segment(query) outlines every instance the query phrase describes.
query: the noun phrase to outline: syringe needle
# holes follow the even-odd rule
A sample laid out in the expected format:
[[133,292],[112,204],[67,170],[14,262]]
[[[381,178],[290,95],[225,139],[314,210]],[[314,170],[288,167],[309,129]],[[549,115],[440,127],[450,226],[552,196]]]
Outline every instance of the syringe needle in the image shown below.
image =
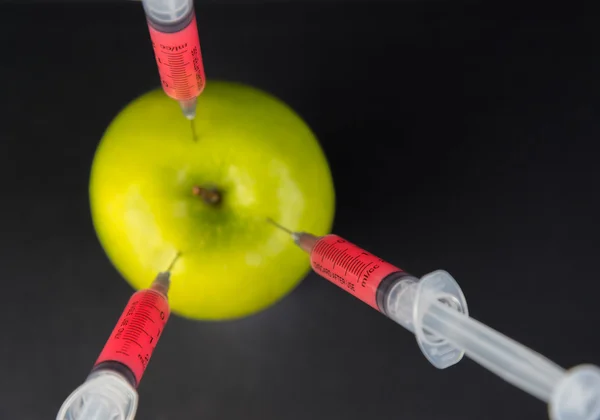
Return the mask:
[[267,222],[271,224],[289,234],[290,234],[295,243],[303,250],[308,253],[310,253],[319,238],[311,234],[303,232],[295,232],[277,223],[270,218],[266,218]]
[[193,141],[196,142],[197,142],[198,139],[197,138],[196,128],[195,127],[193,118],[192,120],[191,118],[190,122],[192,134]]
[[181,252],[178,251],[174,258],[171,262],[167,269],[166,268],[166,272],[170,272],[172,269],[174,265],[181,255]]
[[267,222],[268,222],[278,228],[292,235],[294,234],[294,232],[288,229],[277,223],[273,220],[271,218],[267,218]]
[[166,296],[169,290],[170,286],[170,272],[174,265],[181,255],[181,252],[178,251],[174,258],[169,265],[166,270],[158,273],[158,274],[152,283],[150,287],[152,289],[160,292]]

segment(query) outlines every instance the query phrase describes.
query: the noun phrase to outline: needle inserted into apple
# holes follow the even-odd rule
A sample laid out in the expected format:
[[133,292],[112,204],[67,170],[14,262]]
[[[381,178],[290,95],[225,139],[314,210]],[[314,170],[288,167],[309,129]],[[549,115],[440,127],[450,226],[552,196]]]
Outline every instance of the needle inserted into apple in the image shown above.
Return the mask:
[[466,300],[458,284],[449,273],[439,270],[428,274],[419,279],[334,234],[319,237],[303,232],[293,232],[270,219],[266,219],[269,223],[291,235],[295,243],[310,255],[311,266],[316,273],[353,295],[415,334],[419,345],[426,358],[437,368],[443,369],[458,363],[465,354],[480,365],[526,392],[548,403],[550,416],[554,420],[600,420],[600,368],[593,365],[580,365],[567,371],[539,354],[504,335],[469,317]]
[[196,129],[194,123],[194,119],[191,119],[190,122],[192,134],[192,138],[194,142],[197,142],[197,136]]
[[294,232],[288,229],[277,223],[270,218],[267,218],[267,222],[282,230],[291,235],[292,238],[297,245],[306,252],[310,254],[315,245],[320,238],[311,234],[303,232]]

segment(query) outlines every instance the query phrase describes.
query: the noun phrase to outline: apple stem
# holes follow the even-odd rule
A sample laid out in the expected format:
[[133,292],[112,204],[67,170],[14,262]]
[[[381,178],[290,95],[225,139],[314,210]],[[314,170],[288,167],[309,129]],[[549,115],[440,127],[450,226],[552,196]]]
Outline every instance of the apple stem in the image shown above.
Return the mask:
[[194,186],[192,191],[194,195],[200,197],[206,204],[213,205],[217,205],[221,200],[221,193],[217,189],[211,188],[206,188],[198,186]]

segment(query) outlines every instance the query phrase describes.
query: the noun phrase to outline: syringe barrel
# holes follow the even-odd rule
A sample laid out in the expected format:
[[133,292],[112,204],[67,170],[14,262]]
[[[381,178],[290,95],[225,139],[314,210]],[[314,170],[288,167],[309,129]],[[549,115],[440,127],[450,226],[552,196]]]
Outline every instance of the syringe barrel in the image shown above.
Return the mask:
[[94,369],[112,368],[115,363],[131,374],[128,377],[133,377],[135,386],[138,386],[169,318],[170,310],[167,296],[153,288],[136,291],[131,297],[115,326],[95,364]]
[[170,312],[167,295],[169,287],[169,272],[159,273],[149,289],[139,290],[133,294],[119,319],[86,381],[75,390],[64,402],[57,416],[57,420],[83,420],[100,419],[133,420],[137,407],[138,399],[137,388],[168,319]]
[[144,9],[147,19],[148,27],[163,90],[170,97],[177,100],[186,118],[193,120],[196,114],[197,99],[204,90],[206,80],[194,7],[192,0],[142,0]]
[[[385,313],[383,302],[388,286],[392,284],[401,278],[413,278],[410,274],[338,236],[331,234],[318,238],[310,247],[310,259],[313,270],[318,274],[380,312]],[[299,235],[297,242],[304,249],[308,251],[303,245],[302,239]]]
[[[194,8],[193,0],[142,0],[143,8],[148,19],[152,24],[156,25],[158,29],[164,32],[174,30],[180,30],[181,23],[190,19]],[[175,27],[180,27],[176,29]]]

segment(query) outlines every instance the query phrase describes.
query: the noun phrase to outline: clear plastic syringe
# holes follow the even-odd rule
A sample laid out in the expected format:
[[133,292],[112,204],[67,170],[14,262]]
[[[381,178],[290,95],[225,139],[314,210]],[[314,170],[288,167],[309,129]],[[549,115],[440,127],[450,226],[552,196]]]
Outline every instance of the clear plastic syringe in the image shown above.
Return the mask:
[[137,411],[138,401],[137,388],[169,317],[170,310],[167,296],[170,284],[170,272],[173,265],[178,258],[179,253],[166,271],[159,273],[149,288],[137,291],[130,299],[85,382],[69,395],[61,407],[57,415],[56,420],[133,420]]
[[163,90],[169,96],[178,101],[186,118],[193,120],[196,114],[197,99],[205,88],[205,75],[194,7],[193,0],[142,0],[143,8],[145,12]]
[[321,237],[302,232],[293,232],[268,219],[274,225],[290,234],[297,245],[310,255],[311,266],[315,272],[369,305],[415,334],[420,348],[428,360],[436,367],[442,369],[458,363],[465,354],[476,362],[517,387],[548,403],[549,415],[552,420],[600,420],[600,369],[593,365],[581,365],[566,371],[548,359],[502,334],[469,317],[466,300],[458,284],[449,273],[439,270],[424,276],[420,280],[413,276],[338,236],[332,234]]

